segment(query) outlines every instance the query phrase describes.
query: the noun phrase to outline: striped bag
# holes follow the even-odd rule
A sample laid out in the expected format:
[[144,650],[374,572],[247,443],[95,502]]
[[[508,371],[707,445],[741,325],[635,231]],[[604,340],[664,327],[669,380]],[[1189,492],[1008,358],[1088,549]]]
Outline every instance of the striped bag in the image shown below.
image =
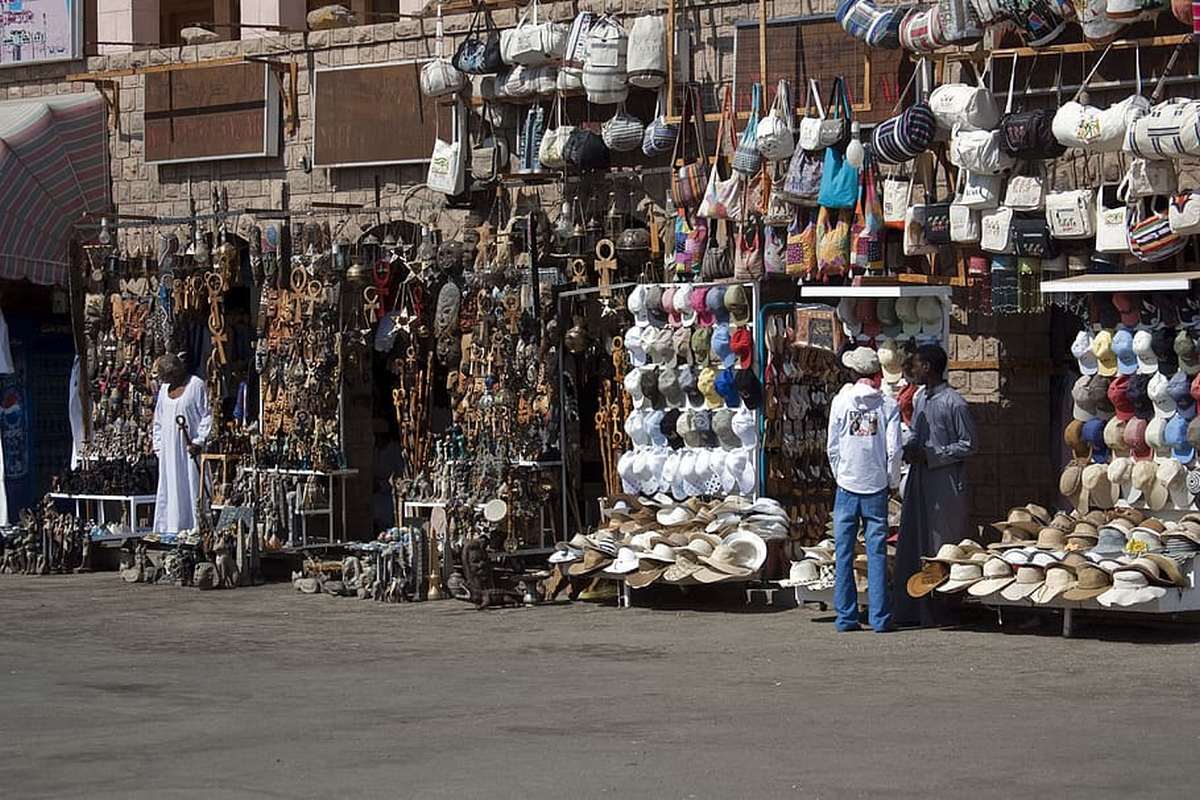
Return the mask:
[[1164,159],[1188,156],[1200,156],[1200,101],[1182,98],[1175,98],[1154,106],[1150,113],[1139,118],[1128,127],[1125,149],[1137,156],[1149,159]]
[[746,177],[752,177],[758,172],[762,165],[763,157],[757,146],[757,131],[759,119],[759,110],[761,103],[761,87],[760,83],[755,83],[752,88],[750,117],[742,133],[732,160],[732,167],[734,171]]
[[937,122],[928,104],[919,99],[903,112],[898,112],[911,87],[923,68],[923,64],[918,64],[893,109],[893,116],[873,129],[871,139],[872,149],[877,161],[882,164],[898,164],[907,162],[928,149],[936,134]]
[[1130,208],[1128,219],[1130,252],[1139,260],[1146,262],[1159,262],[1169,259],[1182,251],[1186,246],[1188,237],[1174,232],[1171,226],[1168,211],[1158,211],[1147,205],[1148,201],[1139,201]]

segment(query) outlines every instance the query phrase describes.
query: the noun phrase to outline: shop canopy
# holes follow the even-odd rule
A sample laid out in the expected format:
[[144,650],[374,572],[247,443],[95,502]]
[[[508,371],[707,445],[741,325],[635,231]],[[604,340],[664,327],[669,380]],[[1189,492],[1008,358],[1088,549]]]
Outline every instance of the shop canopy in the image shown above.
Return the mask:
[[45,284],[66,283],[70,241],[74,226],[86,212],[103,212],[109,208],[109,189],[104,98],[96,92],[0,102],[0,278]]

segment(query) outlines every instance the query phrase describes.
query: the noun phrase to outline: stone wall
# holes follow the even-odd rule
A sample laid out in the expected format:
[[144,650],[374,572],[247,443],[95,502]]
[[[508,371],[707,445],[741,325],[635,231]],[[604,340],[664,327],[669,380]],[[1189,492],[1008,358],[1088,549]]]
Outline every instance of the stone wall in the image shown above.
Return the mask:
[[[227,191],[231,207],[279,208],[286,193],[292,211],[301,211],[315,202],[375,204],[375,182],[378,178],[382,205],[395,210],[395,218],[438,215],[442,198],[422,190],[406,202],[407,190],[423,182],[424,165],[305,170],[302,162],[312,143],[308,70],[313,67],[375,63],[428,57],[433,52],[433,22],[405,21],[333,31],[296,34],[94,57],[80,63],[0,70],[0,97],[19,98],[88,90],[89,85],[64,81],[72,72],[118,70],[136,66],[199,61],[242,55],[293,54],[299,64],[298,105],[299,126],[294,136],[284,140],[279,158],[158,166],[144,164],[142,141],[142,76],[121,76],[120,130],[111,137],[110,154],[114,201],[122,213],[169,216],[187,216],[189,191],[204,211],[214,185]],[[1042,317],[997,318],[970,313],[960,305],[955,312],[949,357],[957,364],[949,379],[971,402],[980,431],[980,452],[970,465],[976,519],[981,523],[1001,518],[1009,506],[1036,500],[1047,502],[1055,486],[1050,450],[1048,375],[1036,366],[1047,363],[1048,322]],[[708,3],[687,13],[696,47],[693,53],[694,72],[700,76],[730,78],[733,71],[734,21],[757,18],[756,3]],[[831,14],[836,0],[768,2],[769,17]],[[446,18],[449,51],[469,27],[469,16]],[[660,0],[624,0],[622,16],[634,16],[660,8]],[[574,13],[567,3],[545,3],[542,14],[565,21]],[[515,10],[497,11],[494,19],[501,28],[515,23]],[[579,10],[613,8],[614,2],[580,0]]]

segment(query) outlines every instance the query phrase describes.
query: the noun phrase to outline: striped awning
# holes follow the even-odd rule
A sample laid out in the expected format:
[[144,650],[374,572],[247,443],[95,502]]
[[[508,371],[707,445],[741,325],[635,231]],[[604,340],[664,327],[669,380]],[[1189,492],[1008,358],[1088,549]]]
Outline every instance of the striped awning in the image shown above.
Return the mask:
[[0,103],[0,278],[47,284],[66,284],[70,241],[74,226],[86,212],[103,212],[110,208],[110,198],[106,136],[106,103],[97,92],[82,93]]

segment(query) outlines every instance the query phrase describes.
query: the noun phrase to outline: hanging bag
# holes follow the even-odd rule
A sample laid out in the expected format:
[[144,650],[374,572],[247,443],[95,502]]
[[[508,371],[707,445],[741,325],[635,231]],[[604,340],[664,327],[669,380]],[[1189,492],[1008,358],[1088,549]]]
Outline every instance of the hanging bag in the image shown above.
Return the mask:
[[762,277],[763,271],[762,232],[756,223],[741,224],[737,238],[737,251],[735,263],[734,279],[739,282],[745,282],[756,281]]
[[678,127],[667,122],[662,106],[664,92],[660,91],[657,96],[654,118],[645,128],[642,141],[642,151],[645,156],[653,158],[671,152],[678,135]]
[[[847,145],[833,145],[826,147],[821,176],[821,185],[818,201],[819,205],[834,209],[853,209],[857,203],[860,186],[860,170],[846,158]],[[837,80],[837,86],[840,90],[839,99],[841,112],[846,114],[845,121],[850,124],[851,103],[846,92],[844,80],[840,76]],[[856,129],[852,129],[852,135],[857,135]]]
[[859,269],[871,271],[882,271],[884,256],[883,239],[885,231],[882,207],[878,192],[879,180],[876,162],[868,156],[862,175],[862,187],[850,234],[851,265]]
[[[707,185],[708,161],[704,146],[703,130],[699,118],[704,114],[697,84],[688,84],[684,94],[684,106],[679,131],[671,157],[672,171],[672,199],[676,210],[686,214],[687,210],[696,208],[702,199]],[[688,125],[690,121],[695,140],[696,158],[688,163],[686,158]],[[675,164],[681,159],[686,162],[681,166]]]
[[921,100],[921,93],[917,90],[914,104],[900,112],[904,99],[922,71],[923,62],[916,66],[910,79],[899,96],[893,108],[891,117],[873,128],[871,138],[872,148],[876,158],[881,164],[900,164],[911,160],[931,146],[937,130],[937,124],[929,105]]
[[537,174],[543,171],[539,158],[540,149],[545,133],[545,110],[541,105],[531,107],[526,113],[522,126],[518,133],[518,154],[519,166],[517,170],[517,174]]
[[834,278],[843,276],[850,267],[850,232],[852,213],[850,209],[834,209],[822,207],[818,213],[816,236],[818,279],[823,282],[829,282]]
[[889,176],[883,180],[882,193],[882,211],[885,227],[896,230],[904,230],[908,206],[911,198],[911,185],[912,179],[897,173]]
[[757,83],[752,86],[750,116],[738,142],[732,161],[732,167],[734,171],[748,178],[756,174],[762,166],[762,155],[758,149],[756,140],[761,96],[761,85]]
[[1190,236],[1200,233],[1200,192],[1195,191],[1174,196],[1171,200],[1168,215],[1171,231],[1181,236]]
[[[1124,201],[1120,199],[1118,187],[1102,182],[1096,193],[1096,201],[1095,248],[1096,252],[1122,254],[1129,253],[1129,246],[1127,216],[1127,207]],[[1103,163],[1100,173],[1103,177]]]
[[1200,156],[1200,101],[1178,97],[1162,102],[1166,76],[1172,71],[1185,42],[1178,45],[1171,55],[1153,91],[1149,102],[1152,107],[1148,113],[1136,119],[1129,125],[1124,145],[1124,149],[1139,157],[1160,160],[1174,158]]
[[450,141],[440,140],[440,131],[435,133],[435,140],[427,173],[426,183],[429,189],[450,196],[456,196],[462,193],[465,187],[465,176],[463,146],[463,138],[461,128],[465,111],[460,101],[456,101],[452,114],[452,132]]
[[835,80],[828,110],[828,116],[821,120],[819,130],[819,147],[843,147],[850,142],[851,131],[852,109],[844,77],[838,76]]
[[1137,259],[1144,262],[1153,263],[1165,261],[1180,253],[1187,246],[1187,236],[1176,233],[1172,228],[1169,217],[1169,208],[1156,209],[1151,199],[1137,200],[1131,205],[1128,220],[1130,250]]
[[1045,218],[1041,216],[1014,215],[1011,224],[1011,234],[1013,250],[1019,258],[1053,259],[1058,253],[1058,247]]
[[557,85],[559,91],[566,94],[578,94],[583,92],[583,68],[587,54],[588,39],[591,28],[598,17],[594,12],[584,11],[576,15],[568,32],[562,60],[558,70]]
[[1015,167],[1015,159],[1004,151],[1001,145],[1002,137],[1000,131],[986,131],[956,128],[952,134],[949,152],[949,160],[954,166],[981,175],[998,175]]
[[[1058,239],[1070,240],[1092,238],[1095,233],[1095,192],[1090,188],[1082,188],[1058,191],[1052,188],[1057,172],[1057,165],[1051,176],[1052,187],[1045,197],[1045,218],[1051,235]],[[1075,186],[1081,185],[1076,174]],[[1075,161],[1071,161],[1073,170]]]
[[629,36],[628,53],[628,83],[633,87],[645,89],[657,89],[665,83],[667,68],[667,54],[665,17],[658,15],[648,15],[637,18],[632,25]]
[[756,139],[756,145],[763,158],[769,161],[779,161],[790,157],[795,149],[794,128],[790,85],[786,79],[781,79],[778,83],[771,110],[758,124]]
[[965,170],[959,170],[956,188],[956,197],[950,208],[949,216],[951,241],[956,244],[971,244],[978,243],[981,234],[979,212],[973,207],[963,203],[962,199],[965,193],[967,174]]
[[481,116],[479,140],[472,146],[470,160],[472,178],[479,183],[490,183],[496,181],[507,168],[509,161],[509,152],[507,140],[502,136],[497,136],[494,128],[489,120],[486,112]]
[[441,97],[455,94],[462,90],[466,83],[465,76],[445,56],[442,11],[441,3],[437,5],[436,36],[435,41],[436,57],[422,66],[419,81],[422,94],[429,97]]
[[486,75],[498,73],[504,65],[500,50],[500,34],[494,23],[487,5],[481,0],[477,0],[470,30],[458,47],[453,59],[453,66],[464,74],[475,75]]
[[1110,49],[1111,45],[1103,53],[1082,82],[1079,89],[1071,100],[1061,106],[1055,114],[1052,128],[1057,141],[1065,147],[1080,149],[1086,153],[1118,152],[1124,146],[1129,130],[1139,119],[1150,111],[1150,103],[1141,93],[1140,47],[1135,50],[1136,92],[1124,100],[1105,109],[1100,109],[1087,103],[1087,86]]
[[789,226],[787,244],[787,273],[789,277],[808,279],[815,275],[817,266],[816,251],[816,211],[799,211]]
[[1013,253],[1012,230],[1014,215],[1013,210],[1005,206],[981,212],[980,222],[981,228],[980,249],[988,253],[1004,255]]
[[806,150],[798,150],[790,161],[787,173],[783,181],[782,192],[789,201],[797,205],[812,207],[818,206],[824,158],[820,153]]
[[643,124],[639,119],[628,112],[624,102],[620,103],[614,116],[605,122],[602,127],[602,134],[604,142],[609,149],[618,152],[628,152],[636,150],[641,146],[645,129]]
[[722,160],[722,151],[725,145],[725,139],[729,139],[728,149],[732,149],[736,146],[733,129],[734,124],[731,103],[732,89],[727,85],[724,94],[714,155],[704,196],[697,212],[697,216],[712,219],[736,219],[742,216],[743,197],[745,181],[730,169],[729,178],[722,179],[720,175]]
[[972,44],[981,40],[983,36],[983,28],[977,13],[969,0],[938,0],[936,11],[940,38],[947,44],[960,45]]
[[990,58],[984,69],[977,77],[975,86],[961,82],[946,84],[935,88],[929,97],[929,104],[940,129],[948,133],[955,129],[992,131],[997,126],[1000,116],[993,94],[984,82],[991,65]]
[[1028,46],[1038,47],[1051,43],[1066,30],[1066,20],[1055,0],[1003,0],[1015,24]]
[[533,0],[522,13],[515,28],[504,31],[501,35],[501,53],[504,63],[534,67],[562,60],[570,30],[567,26],[557,23],[539,21],[539,0]]
[[589,33],[587,55],[583,71],[583,86],[589,102],[596,104],[614,104],[624,102],[627,98],[629,89],[627,69],[629,40],[619,20],[607,14],[595,22]]
[[1118,192],[1122,201],[1162,195],[1175,195],[1178,191],[1178,177],[1175,163],[1171,161],[1136,158],[1131,160],[1129,168],[1119,185]]
[[[937,252],[938,246],[929,236],[929,226],[937,222],[929,217],[930,199],[934,200],[932,205],[936,206],[936,166],[928,164],[935,157],[930,154],[917,159],[913,178],[909,181],[906,199],[905,225],[902,245],[903,253],[906,257],[929,255]],[[918,179],[917,175],[924,165],[925,176],[922,185],[924,202],[917,204],[914,200],[914,193]],[[948,208],[945,208],[943,227],[945,228],[944,239],[949,242],[949,229]]]
[[1009,177],[1006,187],[1003,205],[1015,211],[1042,211],[1045,207],[1046,183],[1045,168],[1041,161],[1024,163],[1017,172]]
[[548,169],[563,169],[566,165],[564,149],[576,127],[564,123],[564,100],[560,97],[556,97],[553,104],[554,127],[547,131],[542,138],[538,152],[538,160],[541,166]]
[[[1062,155],[1066,149],[1054,136],[1053,127],[1054,110],[1045,109],[1013,112],[1013,92],[1018,60],[1018,56],[1014,54],[1010,75],[1004,116],[1000,119],[1001,147],[1005,153],[1014,158],[1025,160],[1055,159]],[[1023,96],[1027,96],[1036,66],[1036,54],[1030,65]]]
[[[809,151],[816,151],[822,149],[821,138],[822,123],[825,118],[825,110],[821,103],[819,85],[813,78],[807,81],[805,108],[804,117],[800,120],[797,130],[797,147]],[[815,102],[816,116],[808,114]]]

